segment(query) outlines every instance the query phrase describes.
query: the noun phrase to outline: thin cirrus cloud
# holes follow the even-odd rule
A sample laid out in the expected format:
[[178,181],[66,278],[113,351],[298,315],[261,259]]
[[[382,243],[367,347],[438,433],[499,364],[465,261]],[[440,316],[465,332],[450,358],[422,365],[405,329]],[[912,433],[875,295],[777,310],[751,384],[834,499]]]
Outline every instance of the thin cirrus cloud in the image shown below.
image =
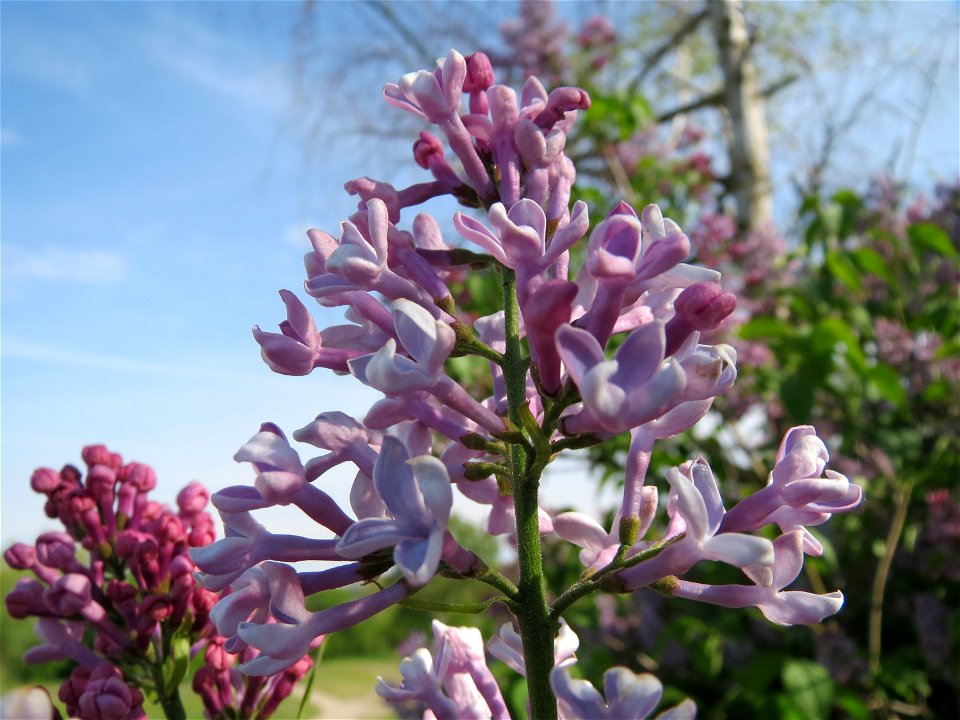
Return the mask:
[[3,248],[3,275],[5,281],[51,281],[87,284],[99,284],[116,282],[123,278],[127,270],[127,263],[124,257],[114,252],[103,250],[84,250],[50,245],[35,249],[16,245],[5,244]]

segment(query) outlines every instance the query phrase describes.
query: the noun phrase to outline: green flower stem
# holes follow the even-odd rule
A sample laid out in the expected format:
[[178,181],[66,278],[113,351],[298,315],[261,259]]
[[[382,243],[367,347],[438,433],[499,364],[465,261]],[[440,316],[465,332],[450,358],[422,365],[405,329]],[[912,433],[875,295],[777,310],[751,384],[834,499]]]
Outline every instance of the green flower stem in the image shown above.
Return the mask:
[[160,665],[156,664],[153,668],[154,681],[156,689],[158,702],[163,710],[165,717],[169,720],[186,720],[187,716],[179,694],[179,687],[174,687],[168,695],[165,691],[165,684],[162,669]]
[[666,547],[685,537],[685,532],[679,534],[629,557],[620,557],[629,549],[622,546],[613,561],[589,576],[572,585],[559,596],[551,607],[549,617],[552,622],[557,622],[564,611],[581,598],[603,588],[612,574],[621,570],[632,567],[657,555]]
[[[516,518],[519,572],[518,618],[525,656],[531,717],[540,720],[556,720],[557,704],[549,680],[554,664],[554,634],[545,592],[538,513],[539,470],[543,462],[529,462],[529,448],[512,445],[509,456],[514,478],[513,494]],[[523,411],[526,407],[526,372],[528,364],[522,353],[519,329],[519,311],[514,272],[504,268],[503,275],[506,347],[503,366],[508,400],[508,418],[515,427],[523,427]]]
[[449,603],[411,598],[403,599],[399,604],[405,607],[430,613],[479,614],[484,612],[497,602],[502,603],[511,608],[516,606],[508,597],[498,596],[483,601],[471,603]]

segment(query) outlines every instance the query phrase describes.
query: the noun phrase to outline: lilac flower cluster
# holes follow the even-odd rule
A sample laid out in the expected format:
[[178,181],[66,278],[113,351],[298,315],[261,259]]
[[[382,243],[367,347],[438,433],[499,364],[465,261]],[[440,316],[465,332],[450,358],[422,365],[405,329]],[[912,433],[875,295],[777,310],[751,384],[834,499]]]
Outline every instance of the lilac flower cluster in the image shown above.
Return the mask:
[[[144,694],[158,702],[171,717],[182,711],[176,688],[186,671],[191,654],[204,650],[208,664],[195,675],[193,687],[203,698],[210,718],[221,717],[220,710],[230,705],[235,684],[245,696],[248,705],[235,704],[241,713],[230,717],[252,717],[262,704],[273,708],[293,689],[289,677],[284,687],[256,687],[227,672],[226,682],[210,668],[225,669],[230,665],[211,659],[211,652],[222,644],[209,620],[217,595],[194,582],[196,568],[187,550],[208,545],[215,538],[214,519],[205,511],[210,494],[198,481],[191,482],[177,494],[177,512],[148,498],[158,481],[153,468],[139,462],[128,463],[102,445],[90,445],[81,452],[87,471],[85,477],[71,464],[58,471],[43,467],[32,473],[31,488],[47,496],[45,513],[63,524],[65,531],[43,532],[33,545],[18,542],[4,552],[4,559],[13,569],[32,572],[34,578],[22,577],[5,599],[7,610],[13,618],[37,617],[36,632],[43,644],[28,650],[24,658],[29,664],[69,659],[76,664],[58,692],[71,718],[144,718]],[[305,671],[301,666],[295,674],[298,679]]]
[[[645,480],[654,443],[689,429],[736,380],[736,351],[702,338],[733,312],[736,300],[719,286],[719,272],[686,264],[691,241],[655,204],[638,211],[623,201],[592,227],[585,203],[569,204],[576,171],[563,149],[578,112],[590,106],[588,94],[575,87],[546,88],[532,76],[519,92],[495,83],[489,60],[479,52],[466,58],[453,50],[432,69],[411,73],[383,89],[386,101],[436,126],[457,162],[451,166],[439,136],[423,131],[413,147],[415,159],[434,179],[403,189],[367,177],[349,181],[345,189],[359,198],[358,210],[341,224],[338,236],[311,229],[305,291],[325,307],[344,307],[348,323],[320,330],[296,294],[280,291],[287,313],[278,333],[253,328],[266,364],[283,375],[306,375],[318,366],[351,376],[384,394],[362,421],[329,411],[293,433],[293,439],[326,452],[304,462],[281,429],[267,422],[234,456],[254,468],[255,484],[226,488],[211,498],[224,522],[226,538],[191,552],[204,588],[229,591],[210,613],[228,653],[243,653],[240,671],[259,677],[291,669],[323,635],[350,627],[413,595],[437,575],[486,582],[516,617],[490,644],[490,652],[527,676],[532,716],[585,717],[649,717],[659,703],[661,688],[655,678],[614,667],[604,677],[604,694],[570,675],[570,652],[555,652],[563,613],[577,599],[598,591],[627,592],[651,587],[669,595],[730,607],[756,607],[775,624],[814,623],[839,610],[843,595],[787,590],[800,571],[804,555],[823,552],[809,528],[859,504],[861,489],[828,469],[826,447],[809,426],[787,433],[767,486],[726,511],[710,467],[702,457],[669,471],[666,532],[647,540],[661,498]],[[401,665],[402,683],[377,687],[386,698],[420,700],[435,717],[507,717],[506,705],[487,667],[478,632],[436,624],[434,652],[417,651]],[[632,433],[621,507],[611,531],[580,512],[552,514],[539,506],[538,483],[544,468],[564,449],[588,447],[625,432]],[[520,570],[517,584],[462,547],[448,528],[454,492],[491,506],[487,530],[516,540]],[[448,280],[466,266],[494,268],[504,281],[504,309],[469,325],[459,313]],[[548,601],[541,565],[540,536],[549,532],[577,544],[588,573]],[[333,538],[272,534],[253,518],[255,510],[292,503]],[[458,211],[451,222],[462,239],[447,241],[435,219],[423,212],[402,230],[403,210],[444,194],[481,211],[479,218]],[[447,360],[465,354],[488,360],[494,394],[480,399],[447,374]],[[723,562],[742,570],[749,583],[709,587],[687,578],[688,571],[701,561]],[[345,462],[357,468],[348,513],[319,487],[327,470]],[[379,590],[343,604],[312,612],[305,601],[311,595],[373,580]],[[687,701],[659,717],[693,717],[693,704]],[[773,523],[784,533],[774,541],[751,533]],[[297,571],[301,560],[335,563],[323,570]],[[574,268],[571,249],[583,240],[583,263]]]

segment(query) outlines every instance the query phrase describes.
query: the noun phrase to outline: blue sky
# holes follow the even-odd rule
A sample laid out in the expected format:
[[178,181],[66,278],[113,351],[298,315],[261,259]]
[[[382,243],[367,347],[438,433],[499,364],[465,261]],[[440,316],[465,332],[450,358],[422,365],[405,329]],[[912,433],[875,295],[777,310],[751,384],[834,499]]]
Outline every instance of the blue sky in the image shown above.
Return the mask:
[[[29,474],[36,466],[78,462],[82,445],[102,441],[129,459],[151,463],[160,475],[159,499],[169,501],[187,481],[198,478],[213,488],[252,481],[250,469],[233,464],[232,453],[267,419],[293,431],[321,411],[339,409],[360,417],[378,396],[350,379],[320,372],[306,379],[278,377],[265,368],[249,332],[253,323],[271,329],[284,315],[276,290],[285,286],[302,294],[304,231],[312,225],[333,231],[355,204],[341,189],[345,180],[365,174],[385,176],[383,157],[373,158],[344,132],[353,122],[331,86],[314,89],[329,118],[312,152],[323,160],[306,165],[302,136],[292,130],[291,31],[300,11],[299,3],[1,3],[2,32],[2,424],[0,439],[0,543],[27,540],[44,528],[41,499],[28,489]],[[917,168],[947,177],[956,172],[956,94],[947,91],[918,154]],[[320,39],[334,72],[368,27],[351,5],[321,3]],[[370,112],[393,112],[380,100],[380,85],[397,77],[394,67],[369,81],[369,92],[357,96]],[[340,471],[328,480],[343,499],[351,476]],[[319,325],[330,324],[338,315],[314,305]],[[410,146],[397,140],[402,155]]]

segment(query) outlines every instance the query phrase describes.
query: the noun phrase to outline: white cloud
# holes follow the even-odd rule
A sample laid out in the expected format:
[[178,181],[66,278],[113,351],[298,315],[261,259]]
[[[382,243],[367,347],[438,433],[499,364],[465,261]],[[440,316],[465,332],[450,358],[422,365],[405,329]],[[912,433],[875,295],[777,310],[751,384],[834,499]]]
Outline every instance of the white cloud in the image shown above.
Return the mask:
[[27,248],[22,246],[5,244],[3,247],[2,270],[5,279],[18,279],[52,281],[62,281],[87,284],[98,284],[115,282],[123,277],[126,271],[126,262],[123,257],[113,252],[102,250],[82,250],[59,246],[50,245],[40,248]]
[[153,18],[154,24],[149,33],[144,33],[139,39],[143,47],[157,63],[191,83],[211,92],[230,104],[242,106],[245,111],[274,111],[283,105],[283,93],[287,85],[285,78],[286,70],[280,65],[251,53],[248,47],[244,53],[238,53],[235,48],[228,47],[225,38],[179,15],[158,14]]

